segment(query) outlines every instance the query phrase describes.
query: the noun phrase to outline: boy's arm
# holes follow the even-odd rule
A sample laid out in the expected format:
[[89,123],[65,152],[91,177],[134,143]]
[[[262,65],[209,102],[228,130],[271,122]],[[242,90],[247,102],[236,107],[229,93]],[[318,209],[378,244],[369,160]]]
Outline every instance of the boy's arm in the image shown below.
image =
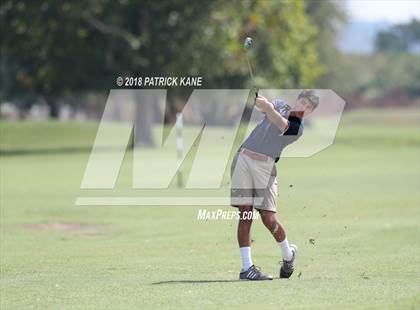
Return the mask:
[[278,112],[275,110],[273,104],[266,99],[266,98],[262,96],[258,96],[255,101],[256,106],[262,110],[267,116],[270,121],[275,125],[283,132],[284,132],[288,129],[289,125],[289,121]]

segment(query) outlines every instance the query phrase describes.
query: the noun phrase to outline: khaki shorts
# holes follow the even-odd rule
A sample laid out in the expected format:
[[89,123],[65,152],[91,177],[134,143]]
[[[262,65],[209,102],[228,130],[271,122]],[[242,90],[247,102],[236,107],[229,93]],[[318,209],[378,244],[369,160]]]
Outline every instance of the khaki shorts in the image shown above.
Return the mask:
[[277,173],[274,160],[270,159],[266,161],[261,161],[251,158],[245,154],[237,153],[233,160],[231,170],[231,205],[235,207],[243,205],[253,206],[255,208],[261,210],[266,210],[276,212],[277,200]]

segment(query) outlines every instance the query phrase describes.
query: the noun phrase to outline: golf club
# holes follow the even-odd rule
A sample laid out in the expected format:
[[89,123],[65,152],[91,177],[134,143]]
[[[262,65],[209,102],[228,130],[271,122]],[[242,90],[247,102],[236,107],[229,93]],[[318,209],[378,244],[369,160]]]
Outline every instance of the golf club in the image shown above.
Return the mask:
[[254,86],[256,90],[255,93],[255,97],[259,96],[258,95],[258,92],[259,90],[255,82],[255,81],[251,65],[249,60],[248,51],[251,47],[253,42],[253,39],[250,37],[246,37],[244,43],[244,48],[247,62],[249,70],[249,72],[253,85]]

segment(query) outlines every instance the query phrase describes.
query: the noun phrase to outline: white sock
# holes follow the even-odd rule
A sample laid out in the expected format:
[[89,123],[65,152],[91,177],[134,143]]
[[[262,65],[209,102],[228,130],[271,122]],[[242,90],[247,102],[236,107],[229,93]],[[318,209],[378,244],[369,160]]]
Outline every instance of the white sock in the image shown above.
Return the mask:
[[288,242],[287,237],[282,241],[278,243],[281,250],[282,254],[284,260],[288,261],[292,260],[293,256],[293,254],[290,247]]
[[253,264],[251,256],[251,248],[249,247],[240,247],[240,252],[242,260],[243,268],[242,266],[242,271],[245,271],[249,269]]

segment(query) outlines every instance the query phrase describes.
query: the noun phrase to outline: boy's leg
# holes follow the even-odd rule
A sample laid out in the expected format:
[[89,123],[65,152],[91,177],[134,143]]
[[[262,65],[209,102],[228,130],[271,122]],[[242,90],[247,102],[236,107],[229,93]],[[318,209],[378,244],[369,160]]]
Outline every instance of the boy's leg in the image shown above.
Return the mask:
[[278,219],[275,212],[264,210],[260,210],[261,218],[262,221],[278,243],[282,252],[283,260],[290,261],[293,257],[293,253],[291,248],[286,237],[286,233],[283,225]]
[[238,225],[238,240],[242,262],[243,266],[239,276],[240,280],[271,280],[274,278],[270,275],[266,275],[262,273],[260,269],[253,264],[251,256],[251,242],[250,231],[252,223],[252,206],[239,206],[240,215],[240,219]]
[[248,216],[252,211],[252,206],[239,206],[240,217],[238,225],[238,234],[237,234],[239,246],[242,247],[248,247],[252,244],[251,243],[250,231],[252,223],[252,216]]
[[252,180],[247,160],[244,154],[237,153],[233,160],[231,170],[231,205],[238,208],[240,215],[239,223],[238,224],[237,237],[239,245],[242,262],[242,271],[246,271],[253,265],[251,255],[251,250],[250,246],[251,244],[250,231],[252,223],[252,217],[245,216],[243,215],[253,211],[252,203],[253,199]]
[[283,226],[277,218],[276,213],[272,211],[260,210],[261,218],[264,224],[272,234],[278,243],[282,253],[283,259],[283,263],[280,269],[280,278],[290,278],[294,271],[294,263],[297,252],[297,247],[294,245],[289,245],[286,235],[285,230]]
[[240,251],[242,262],[242,271],[247,270],[253,265],[251,255],[251,242],[250,231],[252,223],[252,216],[248,216],[248,212],[252,212],[252,206],[239,206],[240,217],[238,225],[237,235],[239,247],[240,247]]
[[[276,215],[277,203],[277,198],[278,194],[277,189],[276,170],[274,165],[271,171],[272,171],[271,175],[264,175],[262,172],[259,180],[261,185],[265,184],[261,182],[268,180],[264,188],[258,189],[256,192],[258,198],[263,200],[259,206],[254,203],[254,207],[260,211],[262,221],[278,243],[281,250],[284,262],[292,262],[294,259],[294,255],[296,252],[296,246],[290,246],[287,239],[284,227],[278,219]],[[266,171],[271,170],[266,167]]]

